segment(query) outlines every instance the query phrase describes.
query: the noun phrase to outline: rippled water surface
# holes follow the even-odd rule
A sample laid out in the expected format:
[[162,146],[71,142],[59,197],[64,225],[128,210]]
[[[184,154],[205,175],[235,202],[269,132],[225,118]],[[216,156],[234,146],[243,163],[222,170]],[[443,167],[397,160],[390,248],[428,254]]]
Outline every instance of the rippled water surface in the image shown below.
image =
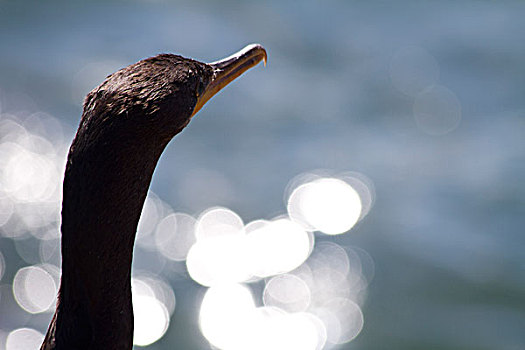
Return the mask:
[[80,119],[83,97],[107,75],[138,60],[162,52],[173,52],[208,62],[219,59],[255,41],[268,49],[268,66],[259,65],[212,99],[167,149],[158,165],[140,223],[135,251],[133,287],[136,322],[135,344],[153,349],[208,349],[211,345],[224,349],[481,349],[516,350],[525,348],[525,235],[525,83],[525,5],[519,1],[305,1],[300,3],[280,1],[116,1],[74,2],[0,1],[0,349],[37,348],[52,316],[60,275],[59,225],[62,175],[66,153]]

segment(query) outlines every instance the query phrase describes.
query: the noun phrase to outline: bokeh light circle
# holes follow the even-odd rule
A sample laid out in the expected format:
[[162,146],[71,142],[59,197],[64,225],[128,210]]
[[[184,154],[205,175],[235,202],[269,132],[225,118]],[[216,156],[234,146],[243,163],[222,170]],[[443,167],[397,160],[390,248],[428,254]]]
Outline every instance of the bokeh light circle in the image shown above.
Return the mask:
[[351,229],[357,222],[360,217],[362,208],[360,196],[350,185],[340,179],[332,178],[322,178],[302,185],[296,188],[289,197],[287,209],[290,216],[293,220],[302,224],[312,230],[316,230],[330,235],[341,234]]
[[350,263],[348,255],[344,248],[336,243],[328,241],[318,242],[315,250],[310,257],[307,264],[313,269],[327,268],[339,271],[341,274],[346,275],[350,268]]
[[197,240],[227,235],[232,235],[240,233],[243,231],[244,225],[242,219],[236,213],[229,209],[221,207],[214,207],[205,211],[199,216],[195,232]]
[[55,300],[57,292],[57,286],[54,279],[49,272],[42,268],[37,266],[28,266],[30,267],[21,268],[16,274],[13,281],[13,292],[15,299],[21,308],[32,314],[44,312],[50,309]]
[[132,295],[137,295],[153,297],[162,303],[168,311],[169,315],[172,315],[176,306],[176,297],[171,287],[159,277],[153,274],[147,273],[132,277],[131,286],[132,284]]
[[248,254],[245,234],[230,234],[211,238],[198,240],[191,248],[188,253],[186,263],[188,272],[192,279],[204,286],[211,286],[219,284],[241,282],[248,280],[251,276],[249,268],[246,262],[248,261]]
[[455,94],[447,88],[439,85],[434,85],[426,89],[418,94],[414,102],[413,109],[414,116],[418,126],[423,132],[432,135],[443,135],[452,131],[458,127],[461,119],[461,105]]
[[360,216],[358,220],[362,220],[369,212],[374,204],[375,200],[375,187],[372,181],[366,176],[360,173],[351,171],[353,172],[346,172],[338,174],[337,178],[345,182],[351,186],[359,195],[361,203],[361,212]]
[[195,231],[196,220],[190,215],[182,213],[174,213],[165,217],[158,223],[155,234],[155,237],[157,248],[166,258],[176,261],[182,261],[186,259],[189,250],[196,240]]
[[226,284],[212,287],[207,290],[202,301],[199,316],[199,323],[202,333],[210,343],[222,349],[237,349],[239,345],[243,343],[241,336],[249,331],[247,320],[255,309],[255,305],[251,291],[245,286],[238,284]]
[[152,296],[142,295],[133,295],[134,327],[134,337],[133,341],[135,345],[146,346],[155,342],[163,336],[167,330],[169,325],[169,313],[165,306],[158,300]]
[[310,290],[306,282],[297,276],[290,274],[283,274],[271,278],[266,284],[263,294],[263,299],[264,305],[269,306],[277,307],[289,312],[296,312],[305,311],[310,304],[311,296]]
[[256,228],[247,233],[247,238],[248,264],[253,275],[260,277],[268,277],[274,275],[288,272],[300,266],[308,257],[311,251],[312,241],[313,237],[306,232],[303,227],[287,218],[279,218],[269,222],[259,222]]
[[44,335],[41,333],[31,328],[20,328],[14,330],[8,334],[6,341],[5,348],[7,350],[20,350],[39,349],[44,339]]
[[327,338],[330,343],[337,344],[341,344],[349,342],[355,338],[362,330],[364,322],[363,314],[360,307],[350,299],[340,297],[342,298],[334,298],[325,304],[315,312],[325,324],[327,331]]

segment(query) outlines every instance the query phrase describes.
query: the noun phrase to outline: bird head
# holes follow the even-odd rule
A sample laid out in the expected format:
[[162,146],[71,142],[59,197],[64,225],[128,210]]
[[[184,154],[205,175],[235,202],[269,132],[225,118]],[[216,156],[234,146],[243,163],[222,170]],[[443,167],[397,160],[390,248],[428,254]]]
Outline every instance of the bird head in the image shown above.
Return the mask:
[[205,103],[224,87],[247,70],[255,66],[262,60],[266,63],[266,51],[261,45],[253,44],[224,59],[210,63],[205,63],[171,54],[161,54],[138,62],[122,69],[107,77],[103,83],[88,94],[84,103],[84,113],[79,130],[86,131],[93,128],[97,130],[112,130],[112,137],[116,136],[115,129],[122,131],[134,131],[136,135],[145,134],[152,134],[159,138],[168,140],[183,129]]

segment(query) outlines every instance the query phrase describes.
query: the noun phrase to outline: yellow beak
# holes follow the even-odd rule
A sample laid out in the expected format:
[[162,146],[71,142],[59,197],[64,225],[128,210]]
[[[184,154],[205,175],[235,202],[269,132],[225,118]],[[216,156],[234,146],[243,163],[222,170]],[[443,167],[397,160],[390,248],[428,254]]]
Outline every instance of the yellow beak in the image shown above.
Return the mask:
[[201,109],[203,105],[225,86],[249,69],[257,65],[263,59],[266,66],[267,56],[266,50],[260,44],[252,44],[247,46],[238,52],[224,59],[207,64],[213,68],[214,73],[212,79],[205,88],[203,93],[198,98],[196,105],[192,114],[192,117]]

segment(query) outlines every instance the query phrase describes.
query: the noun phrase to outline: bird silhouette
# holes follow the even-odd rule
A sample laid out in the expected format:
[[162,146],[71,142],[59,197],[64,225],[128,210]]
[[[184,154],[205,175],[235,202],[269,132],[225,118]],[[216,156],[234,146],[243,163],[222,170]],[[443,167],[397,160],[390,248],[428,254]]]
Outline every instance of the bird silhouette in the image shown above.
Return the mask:
[[138,223],[153,173],[160,156],[170,140],[187,126],[191,119],[213,95],[244,72],[267,58],[265,48],[253,43],[232,56],[212,63],[204,63],[172,54],[161,54],[138,62],[109,75],[104,82],[90,92],[84,102],[82,118],[68,155],[63,185],[62,222],[61,226],[62,274],[56,310],[40,350],[63,349],[131,349],[133,344],[133,313],[131,293],[131,267],[134,242]]

